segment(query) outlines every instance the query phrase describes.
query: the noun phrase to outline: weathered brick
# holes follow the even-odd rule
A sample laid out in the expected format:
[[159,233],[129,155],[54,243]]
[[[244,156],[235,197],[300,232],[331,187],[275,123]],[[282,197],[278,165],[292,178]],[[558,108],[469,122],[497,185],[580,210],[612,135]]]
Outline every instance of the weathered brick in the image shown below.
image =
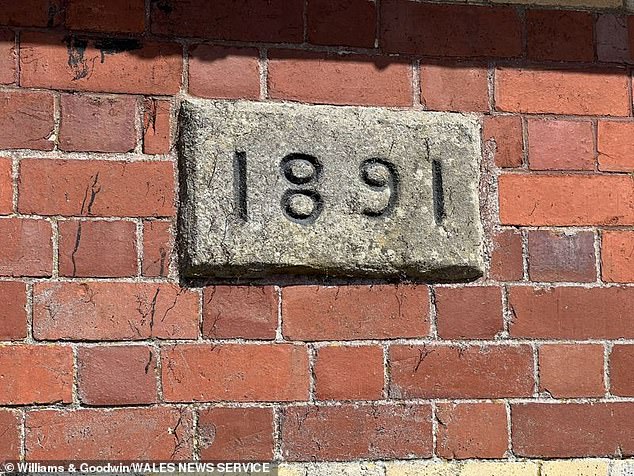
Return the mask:
[[187,410],[168,407],[114,409],[107,411],[96,409],[28,411],[26,419],[26,430],[25,441],[26,457],[30,460],[86,460],[90,461],[135,460],[152,461],[191,460],[193,451],[192,430],[192,414]]
[[384,383],[383,349],[378,346],[363,346],[353,347],[333,345],[332,346],[322,347],[317,350],[315,368],[315,393],[317,398],[321,400],[381,400]]
[[551,70],[498,68],[495,73],[495,98],[496,106],[499,110],[513,112],[591,115],[626,116],[630,114],[630,102],[628,98],[628,78],[624,70],[582,69],[549,69]]
[[335,46],[340,45],[372,48],[375,44],[377,16],[376,3],[371,0],[309,0],[307,6],[307,25],[308,41],[314,44]]
[[429,334],[429,319],[428,288],[423,286],[398,285],[400,286],[382,285],[367,286],[358,285],[345,287],[293,286],[284,288],[282,292],[282,311],[284,336],[293,340],[324,340],[385,339],[403,337],[421,337]]
[[488,73],[486,65],[474,65],[463,63],[451,63],[447,64],[423,64],[420,69],[421,101],[427,109],[445,111],[489,111],[488,78]]
[[0,405],[25,405],[63,402],[68,403],[72,401],[73,370],[73,362],[72,349],[66,346],[0,345],[0,367],[3,371],[0,375]]
[[216,0],[212,2],[205,0],[171,1],[173,0],[152,2],[152,31],[159,34],[200,37],[227,40],[277,42],[303,42],[303,22],[304,2],[300,0],[269,0],[265,2],[257,0],[245,0],[238,3],[232,0]]
[[501,281],[517,281],[523,279],[523,254],[522,237],[520,232],[513,230],[504,230],[493,235],[492,240],[491,258],[489,274],[490,278]]
[[35,339],[46,340],[136,340],[152,338],[193,339],[198,338],[198,294],[170,284],[86,282],[84,283],[37,283],[34,287],[33,310],[33,331]]
[[593,397],[602,397],[605,393],[603,376],[604,374],[604,365],[603,346],[591,344],[584,345],[574,344],[554,344],[539,346],[539,369],[540,391],[547,392],[554,398]]
[[138,272],[136,238],[136,223],[129,221],[85,221],[64,221],[59,223],[59,272],[61,276],[80,277],[124,277],[135,276]]
[[383,0],[381,4],[381,23],[380,44],[384,50],[393,53],[406,53],[439,56],[454,56],[513,57],[518,56],[522,53],[521,24],[518,14],[514,9],[502,7],[489,7],[458,5],[444,5],[398,0]]
[[13,211],[13,181],[12,160],[9,158],[0,158],[0,214],[3,215],[11,214]]
[[19,282],[0,282],[0,302],[2,302],[0,309],[0,341],[7,340],[17,340],[24,339],[27,335],[26,294],[26,284]]
[[16,58],[15,35],[11,30],[0,29],[0,84],[11,84],[15,83],[17,78],[16,73],[16,69],[17,63]]
[[0,10],[0,24],[4,25],[15,26],[52,27],[59,26],[63,17],[63,0],[25,0],[20,2],[4,1]]
[[130,152],[136,147],[136,138],[135,121],[137,102],[135,98],[126,96],[116,97],[104,97],[68,94],[63,94],[61,98],[61,118],[59,144],[60,150],[71,151],[119,152]]
[[21,417],[19,413],[9,410],[4,409],[0,411],[0,434],[2,437],[0,440],[0,462],[9,460],[10,461],[16,461],[20,459],[21,443]]
[[629,44],[627,18],[623,16],[609,13],[605,13],[598,16],[595,27],[596,31],[596,44],[598,60],[608,62],[624,62],[629,60]]
[[270,52],[268,67],[269,98],[307,102],[346,105],[407,106],[412,104],[411,66],[404,61],[388,57],[375,57],[347,54],[329,54],[278,50]]
[[527,43],[527,55],[529,59],[540,60],[586,61],[590,62],[594,60],[593,14],[588,12],[548,10],[535,10],[526,11]]
[[445,403],[437,405],[436,418],[438,422],[437,453],[441,458],[452,459],[483,458],[503,458],[508,448],[507,422],[506,409],[503,403]]
[[260,95],[259,51],[255,48],[239,48],[205,45],[197,45],[191,49],[189,63],[189,91],[192,95],[207,98],[230,99],[258,99]]
[[634,154],[631,149],[634,147],[634,140],[631,138],[634,133],[634,122],[624,122],[598,121],[598,155],[599,169],[606,171],[621,171],[630,172],[634,171]]
[[514,453],[520,456],[556,458],[598,456],[607,456],[628,457],[634,455],[634,428],[631,424],[634,414],[634,403],[605,403],[583,404],[578,403],[562,404],[549,404],[531,403],[513,405],[511,411],[513,445]]
[[140,33],[144,31],[145,23],[145,0],[68,0],[65,10],[65,24],[68,29],[130,33]]
[[495,164],[499,167],[506,168],[521,167],[523,160],[523,143],[522,124],[521,117],[517,116],[485,116],[483,123],[483,139],[488,142],[492,142],[493,146]]
[[19,194],[18,208],[21,213],[45,215],[88,216],[118,216],[129,217],[152,216],[172,216],[174,212],[174,179],[173,164],[166,161],[136,162],[86,160],[58,160],[28,159],[20,161]]
[[154,350],[150,347],[144,346],[101,346],[97,347],[83,347],[78,349],[78,388],[79,396],[82,402],[89,405],[108,405],[112,406],[156,403],[158,398],[157,389],[157,357]]
[[337,406],[322,406],[290,407],[283,410],[281,432],[283,458],[292,461],[344,461],[352,459],[371,459],[426,458],[432,455],[432,440],[431,409],[429,405],[367,405],[346,405]]
[[52,272],[53,262],[52,231],[50,223],[44,220],[12,218],[0,219],[0,276],[35,277],[41,277],[50,276]]
[[528,149],[529,167],[534,170],[594,170],[595,164],[594,139],[593,124],[589,121],[579,121],[528,119]]
[[269,461],[273,459],[273,411],[269,408],[210,408],[200,412],[198,424],[198,435],[201,459],[205,461]]
[[511,174],[499,176],[500,216],[501,223],[512,225],[537,226],[614,225],[634,225],[634,182],[630,176],[584,175],[529,175]]
[[601,271],[603,280],[609,282],[624,282],[622,283],[634,282],[634,233],[630,231],[623,231],[615,230],[602,232],[601,249],[602,264]]
[[72,36],[63,37],[57,34],[34,32],[24,32],[21,36],[20,67],[20,85],[24,87],[39,87],[55,89],[120,93],[168,95],[177,93],[180,89],[182,70],[182,51],[180,45],[169,43],[145,42],[138,40],[90,39]]
[[229,338],[273,339],[276,333],[278,318],[278,297],[277,290],[271,286],[262,287],[252,286],[214,286],[204,289],[203,310],[203,336],[216,339]]
[[181,345],[165,348],[162,353],[162,375],[164,400],[174,402],[213,401],[285,401],[304,400],[308,399],[309,381],[308,356],[305,346],[285,344],[250,345],[246,344],[225,344],[223,345]]
[[390,348],[390,360],[391,378],[390,395],[394,398],[494,398],[531,396],[533,392],[533,353],[528,345],[514,346],[501,345],[469,346],[460,347],[433,345],[413,346],[395,345]]
[[509,305],[512,316],[510,330],[511,336],[518,337],[553,339],[613,339],[634,337],[634,316],[631,312],[634,302],[634,288],[600,288],[558,287],[545,289],[521,286],[509,287]]
[[172,114],[172,105],[170,101],[151,98],[147,98],[144,102],[143,152],[146,154],[166,154],[170,152],[172,145],[172,132],[171,128]]
[[597,276],[594,244],[595,236],[593,232],[566,233],[544,230],[529,231],[528,239],[529,259],[529,277],[533,281],[553,282],[557,281],[580,282],[591,282],[596,280]]
[[435,288],[437,315],[437,328],[439,337],[443,339],[490,339],[503,330],[502,301],[501,289],[497,287],[479,287],[449,288]]
[[143,276],[160,277],[168,276],[171,263],[174,240],[172,226],[171,222],[153,221],[145,221],[143,227],[143,249],[142,272]]
[[609,367],[610,373],[610,390],[613,395],[626,396],[634,396],[634,380],[632,377],[632,370],[634,367],[634,345],[615,345],[612,349],[610,355]]
[[54,127],[54,101],[53,94],[41,91],[12,90],[0,92],[0,149],[25,149],[52,150],[54,145],[52,138]]

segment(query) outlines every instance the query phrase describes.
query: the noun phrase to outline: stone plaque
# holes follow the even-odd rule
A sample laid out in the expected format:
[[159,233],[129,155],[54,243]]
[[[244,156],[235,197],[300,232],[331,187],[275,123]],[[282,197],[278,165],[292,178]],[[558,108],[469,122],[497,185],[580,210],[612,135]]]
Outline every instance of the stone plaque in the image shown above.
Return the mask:
[[190,101],[183,103],[179,121],[179,150],[181,193],[178,240],[184,277],[237,278],[250,279],[292,274],[331,277],[395,278],[434,281],[460,281],[478,278],[483,273],[482,238],[478,199],[479,165],[481,154],[479,125],[473,117],[457,114],[356,107],[315,106],[275,103],[208,101]]

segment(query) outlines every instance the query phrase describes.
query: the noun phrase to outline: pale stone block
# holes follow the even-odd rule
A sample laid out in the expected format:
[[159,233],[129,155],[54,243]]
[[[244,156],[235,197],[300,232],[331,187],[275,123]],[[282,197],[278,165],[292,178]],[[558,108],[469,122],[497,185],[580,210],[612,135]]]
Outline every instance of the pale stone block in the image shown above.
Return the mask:
[[595,459],[587,458],[588,459],[560,460],[546,461],[542,463],[542,476],[608,476],[608,460]]

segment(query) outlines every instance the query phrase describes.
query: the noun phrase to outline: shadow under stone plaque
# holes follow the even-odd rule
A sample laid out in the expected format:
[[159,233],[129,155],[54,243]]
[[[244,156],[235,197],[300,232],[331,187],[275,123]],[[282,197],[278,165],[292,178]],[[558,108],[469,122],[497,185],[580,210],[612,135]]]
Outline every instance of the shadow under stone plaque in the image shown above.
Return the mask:
[[479,125],[475,119],[466,115],[358,107],[312,106],[295,104],[215,101],[185,101],[180,112],[179,158],[181,187],[179,242],[183,277],[251,279],[291,274],[346,278],[351,277],[451,281],[460,281],[478,278],[483,273],[482,236],[478,200],[479,168],[481,154]]

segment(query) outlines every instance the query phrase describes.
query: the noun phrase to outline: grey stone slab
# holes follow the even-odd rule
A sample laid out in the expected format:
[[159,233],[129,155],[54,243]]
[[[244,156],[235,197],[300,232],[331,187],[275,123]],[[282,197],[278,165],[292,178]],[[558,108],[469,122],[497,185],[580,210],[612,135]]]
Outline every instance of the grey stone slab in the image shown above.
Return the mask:
[[179,218],[179,241],[181,271],[184,277],[237,278],[248,279],[289,274],[319,276],[412,279],[432,281],[459,281],[477,278],[483,273],[482,228],[479,216],[478,191],[481,152],[478,120],[468,115],[355,107],[314,106],[294,104],[198,100],[183,103],[180,115],[179,163],[181,187]]

